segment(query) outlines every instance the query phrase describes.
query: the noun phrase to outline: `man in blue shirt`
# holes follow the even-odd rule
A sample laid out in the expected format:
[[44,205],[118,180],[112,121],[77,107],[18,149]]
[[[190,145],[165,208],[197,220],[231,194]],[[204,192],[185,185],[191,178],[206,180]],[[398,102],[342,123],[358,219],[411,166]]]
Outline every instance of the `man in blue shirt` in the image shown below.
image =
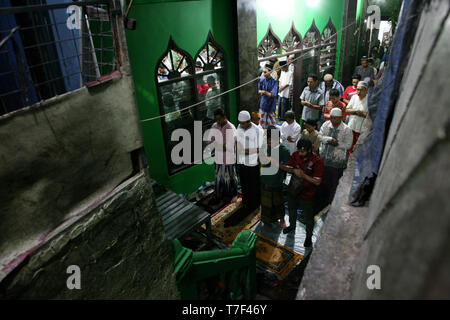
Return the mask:
[[278,84],[276,80],[271,77],[270,69],[266,66],[263,70],[264,77],[260,79],[258,86],[258,93],[260,96],[260,102],[261,126],[266,129],[270,126],[275,124],[276,99],[278,92]]
[[318,88],[318,79],[316,75],[309,75],[307,81],[307,85],[304,89],[300,97],[303,107],[302,116],[302,122],[309,120],[313,120],[318,121],[322,110],[325,104],[323,91]]

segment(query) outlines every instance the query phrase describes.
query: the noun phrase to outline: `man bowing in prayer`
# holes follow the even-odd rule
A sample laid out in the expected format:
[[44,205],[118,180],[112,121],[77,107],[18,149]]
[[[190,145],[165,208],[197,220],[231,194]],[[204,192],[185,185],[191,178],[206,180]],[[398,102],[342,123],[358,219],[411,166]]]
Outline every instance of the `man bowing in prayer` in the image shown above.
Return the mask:
[[261,121],[261,125],[263,129],[267,129],[269,125],[274,125],[275,123],[276,98],[278,93],[278,85],[276,80],[271,77],[270,68],[266,66],[263,70],[264,77],[259,80],[258,89],[258,93],[260,96],[260,101],[259,103],[260,107]]

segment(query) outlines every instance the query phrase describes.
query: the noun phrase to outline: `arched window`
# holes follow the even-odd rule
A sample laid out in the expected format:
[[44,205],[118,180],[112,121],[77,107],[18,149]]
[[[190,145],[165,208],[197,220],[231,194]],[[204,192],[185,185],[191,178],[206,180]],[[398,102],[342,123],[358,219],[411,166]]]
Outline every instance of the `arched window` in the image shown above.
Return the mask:
[[294,23],[293,22],[289,31],[286,35],[283,41],[282,46],[282,53],[290,52],[297,49],[301,49],[302,47],[302,43],[303,41],[301,35],[296,29],[294,25]]
[[315,24],[315,20],[313,19],[311,27],[308,30],[305,35],[304,40],[304,48],[309,48],[315,46],[319,44],[321,39],[320,32]]
[[320,52],[320,74],[327,72],[334,74],[336,59],[337,30],[336,29],[332,22],[331,17],[330,18],[321,35],[321,44],[322,44]]
[[[290,90],[290,95],[289,97],[291,105],[298,106],[300,102],[299,101],[299,97],[301,93],[302,89],[302,72],[301,74],[302,66],[302,59],[298,58],[302,55],[302,51],[293,55],[293,58],[291,54],[286,60],[290,64],[289,69],[293,74],[293,85]],[[282,53],[291,52],[296,50],[302,49],[303,45],[303,40],[301,35],[295,27],[294,23],[293,21],[291,27],[284,39],[282,45]]]
[[224,51],[214,40],[210,31],[205,42],[195,57],[195,76],[198,101],[209,100],[204,103],[196,107],[196,111],[197,119],[202,121],[203,130],[209,129],[214,122],[214,111],[218,108],[222,108],[229,117],[227,96],[223,95],[214,99],[213,97],[227,90],[226,71],[226,63]]
[[[177,141],[173,142],[171,140],[172,132],[177,129],[185,129],[189,131],[192,138],[194,130],[194,124],[195,114],[189,109],[183,110],[197,101],[196,97],[194,73],[194,64],[192,59],[188,53],[178,48],[171,37],[167,49],[158,61],[155,72],[158,95],[159,100],[160,114],[166,116],[161,118],[164,137],[169,174],[173,174],[185,168],[190,166],[190,164],[175,164],[171,156],[173,147],[179,143]],[[193,163],[191,158],[190,163]]]
[[269,56],[277,54],[281,47],[281,43],[280,39],[276,36],[272,29],[270,23],[266,34],[260,42],[258,48],[258,57],[262,58],[263,57],[269,57]]
[[[303,59],[302,64],[302,78],[303,86],[306,86],[307,78],[309,74],[315,74],[320,78],[319,71],[319,58],[320,48],[316,47],[316,48],[304,51]],[[314,47],[320,45],[321,36],[319,31],[315,24],[314,18],[311,26],[306,33],[303,40],[303,48],[305,49]]]

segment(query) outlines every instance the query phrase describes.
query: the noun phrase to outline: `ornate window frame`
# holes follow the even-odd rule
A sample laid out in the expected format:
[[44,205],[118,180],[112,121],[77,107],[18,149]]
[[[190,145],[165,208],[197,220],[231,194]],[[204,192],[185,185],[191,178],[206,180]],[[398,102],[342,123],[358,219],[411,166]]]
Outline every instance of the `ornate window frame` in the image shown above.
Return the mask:
[[270,23],[267,31],[265,35],[261,40],[258,46],[258,55],[261,53],[263,57],[267,57],[276,54],[277,51],[282,48],[282,43],[278,36],[274,33],[272,29],[272,28]]
[[[163,91],[161,88],[169,86],[182,81],[189,81],[191,85],[191,103],[197,102],[197,95],[195,89],[195,82],[194,61],[188,53],[176,45],[175,41],[170,37],[167,48],[157,61],[155,67],[154,76],[157,92],[160,115],[166,115],[166,111],[164,108]],[[168,131],[167,117],[161,117],[161,125],[163,134],[165,149],[165,155],[167,162],[168,175],[173,175],[194,165],[192,164],[188,164],[176,165],[172,163],[171,156],[171,149],[168,143],[171,138]],[[180,119],[192,117],[192,131],[195,118],[191,111],[191,110],[180,111]],[[163,65],[167,70],[167,74],[161,72],[160,67]],[[173,55],[179,53],[182,57],[178,59]],[[166,76],[168,79],[159,79],[160,76]],[[168,57],[166,61],[164,61],[166,57]]]
[[[303,47],[303,39],[301,35],[297,30],[295,26],[293,21],[290,29],[284,38],[282,44],[282,49],[283,53],[289,52],[295,50],[302,49]],[[297,39],[297,41],[294,40]]]
[[[194,59],[197,68],[202,69],[195,72],[195,76],[196,88],[198,85],[198,80],[199,76],[206,76],[214,74],[221,74],[222,78],[221,88],[221,92],[225,92],[228,88],[227,65],[225,52],[223,48],[217,43],[212,35],[211,31],[209,31],[205,42],[197,52]],[[225,105],[224,111],[229,119],[229,105],[227,96],[226,95],[221,98]],[[200,95],[197,91],[197,97],[198,101],[202,101],[206,99]],[[196,108],[199,109],[206,108],[205,104],[202,104]],[[209,48],[213,48],[215,53],[211,56]],[[205,130],[205,126],[210,127],[211,123],[202,124]],[[206,49],[206,62],[204,55],[201,54]],[[197,62],[199,62],[203,65],[201,67],[197,66]]]
[[334,74],[336,60],[337,44],[337,30],[332,21],[330,16],[328,23],[324,28],[321,34],[321,43],[322,45],[320,51],[320,63],[319,61],[320,68],[319,73],[323,74],[329,70],[332,70]]

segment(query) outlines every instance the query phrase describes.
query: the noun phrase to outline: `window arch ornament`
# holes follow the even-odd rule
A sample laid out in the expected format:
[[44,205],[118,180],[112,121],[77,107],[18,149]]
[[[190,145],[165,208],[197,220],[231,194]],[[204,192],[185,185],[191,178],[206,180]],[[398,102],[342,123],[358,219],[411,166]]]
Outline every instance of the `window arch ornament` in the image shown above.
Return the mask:
[[281,47],[281,41],[278,36],[274,33],[272,29],[271,25],[270,23],[267,31],[265,35],[260,42],[258,46],[258,56],[263,57],[269,57],[269,56],[277,54],[279,50]]
[[291,27],[289,31],[286,35],[283,41],[282,45],[282,49],[283,53],[289,52],[297,49],[301,49],[303,45],[303,40],[301,34],[296,30],[295,26],[293,21]]
[[193,61],[187,52],[178,47],[172,38],[170,36],[168,47],[167,49],[158,61],[157,66],[157,82],[159,83],[166,80],[171,80],[188,76],[194,74]]
[[321,40],[321,35],[315,23],[315,20],[313,19],[311,27],[307,31],[303,40],[303,46],[306,50],[306,48],[310,48],[314,46],[319,45]]
[[191,158],[189,163],[180,163],[171,158],[172,152],[177,143],[171,140],[172,133],[178,129],[182,129],[187,130],[193,137],[195,114],[192,109],[188,107],[196,103],[197,99],[195,89],[194,66],[194,61],[188,53],[177,46],[172,37],[170,37],[167,49],[157,61],[155,69],[155,81],[158,95],[158,99],[161,121],[165,150],[166,161],[169,175],[172,175],[191,166],[193,162]]
[[226,91],[227,87],[226,60],[225,53],[223,49],[213,38],[211,31],[209,31],[205,42],[195,56],[195,77],[198,101],[208,100],[196,107],[195,110],[196,118],[202,121],[202,126],[204,130],[209,129],[214,122],[214,111],[218,108],[223,109],[229,118],[228,98],[227,94],[216,98],[214,97]]
[[195,74],[199,73],[219,69],[225,69],[225,58],[224,51],[215,41],[212,35],[211,31],[209,31],[207,38],[204,44],[201,48],[197,53],[195,57]]
[[334,73],[336,58],[337,34],[337,30],[332,21],[330,16],[328,23],[324,28],[321,35],[321,39],[320,62],[320,73],[331,72],[329,73]]

